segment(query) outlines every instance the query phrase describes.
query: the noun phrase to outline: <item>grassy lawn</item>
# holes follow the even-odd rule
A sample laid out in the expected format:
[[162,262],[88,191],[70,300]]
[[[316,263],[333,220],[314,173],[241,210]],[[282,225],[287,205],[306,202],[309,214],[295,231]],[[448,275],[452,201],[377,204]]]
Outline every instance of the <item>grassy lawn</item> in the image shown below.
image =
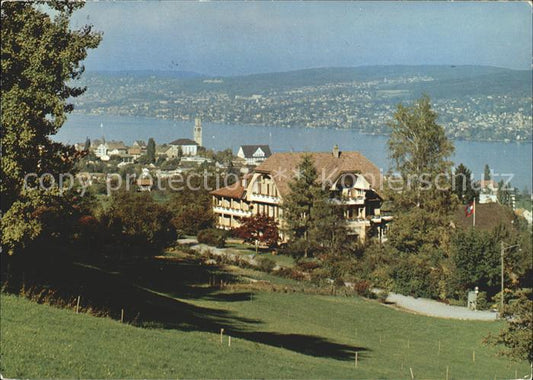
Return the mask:
[[[500,322],[455,321],[421,316],[395,310],[376,302],[354,297],[338,297],[279,292],[252,292],[243,288],[221,290],[205,287],[205,279],[214,273],[235,279],[244,276],[257,278],[257,271],[230,267],[205,268],[190,261],[164,264],[158,263],[142,265],[142,269],[124,269],[121,274],[108,275],[85,267],[74,278],[90,275],[126,301],[129,296],[153,328],[141,328],[115,321],[33,303],[25,299],[6,295],[1,298],[2,355],[1,374],[7,377],[167,378],[171,377],[278,378],[410,378],[410,367],[417,379],[444,379],[449,368],[449,379],[503,379],[529,374],[528,363],[516,364],[495,356],[496,349],[482,345],[483,337],[502,328]],[[224,343],[220,344],[220,328],[225,330]],[[358,351],[358,365],[355,369],[354,355]],[[233,338],[228,348],[228,335]]]

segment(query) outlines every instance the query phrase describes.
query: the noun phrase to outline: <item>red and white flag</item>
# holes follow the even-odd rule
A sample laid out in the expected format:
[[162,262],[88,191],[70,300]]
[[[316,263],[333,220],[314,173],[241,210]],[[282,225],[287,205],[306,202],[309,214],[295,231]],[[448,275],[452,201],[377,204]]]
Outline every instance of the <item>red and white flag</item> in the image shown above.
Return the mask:
[[473,215],[475,211],[475,206],[474,202],[472,202],[468,204],[465,209],[465,217],[468,217]]
[[465,209],[465,217],[473,216],[473,227],[475,227],[476,223],[476,216],[475,211],[476,207],[476,203],[475,199],[470,203],[469,203]]

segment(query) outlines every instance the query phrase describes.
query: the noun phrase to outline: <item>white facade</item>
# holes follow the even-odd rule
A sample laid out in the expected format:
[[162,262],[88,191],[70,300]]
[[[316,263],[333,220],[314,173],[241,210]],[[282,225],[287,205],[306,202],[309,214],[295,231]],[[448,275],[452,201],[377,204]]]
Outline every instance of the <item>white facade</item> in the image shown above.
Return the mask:
[[103,143],[102,143],[100,144],[99,144],[95,151],[95,153],[96,157],[101,158],[105,156],[107,156],[108,147],[107,144]]
[[195,156],[197,155],[197,151],[198,145],[194,145],[190,144],[192,145],[170,145],[169,149],[165,152],[168,158],[175,158],[179,157],[179,151],[181,147],[182,156]]

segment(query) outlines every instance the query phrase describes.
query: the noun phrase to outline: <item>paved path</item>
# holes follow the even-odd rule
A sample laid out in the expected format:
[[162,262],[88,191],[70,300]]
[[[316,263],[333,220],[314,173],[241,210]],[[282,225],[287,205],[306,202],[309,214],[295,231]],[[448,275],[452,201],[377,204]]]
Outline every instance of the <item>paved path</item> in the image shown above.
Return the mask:
[[498,316],[498,313],[490,311],[475,311],[471,310],[466,307],[446,305],[446,304],[432,300],[420,298],[416,298],[393,293],[388,294],[387,301],[395,304],[399,307],[413,312],[431,316],[454,319],[471,320],[482,320],[489,321],[496,320]]

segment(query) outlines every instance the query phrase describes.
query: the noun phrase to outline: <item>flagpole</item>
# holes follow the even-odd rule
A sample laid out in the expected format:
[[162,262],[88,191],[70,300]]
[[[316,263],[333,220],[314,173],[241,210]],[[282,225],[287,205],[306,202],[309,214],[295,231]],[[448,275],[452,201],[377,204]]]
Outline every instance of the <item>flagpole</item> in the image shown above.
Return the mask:
[[474,196],[473,205],[473,227],[475,227],[476,213],[476,201]]

